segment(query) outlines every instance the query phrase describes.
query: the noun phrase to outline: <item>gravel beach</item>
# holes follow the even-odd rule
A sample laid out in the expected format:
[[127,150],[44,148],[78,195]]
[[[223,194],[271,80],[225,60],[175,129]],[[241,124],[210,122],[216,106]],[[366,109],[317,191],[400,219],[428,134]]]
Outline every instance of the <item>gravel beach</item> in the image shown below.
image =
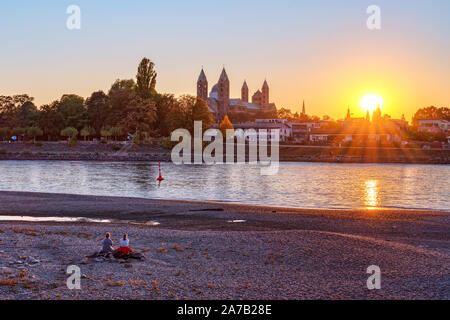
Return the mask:
[[[229,204],[68,195],[9,192],[0,192],[0,219],[7,216],[88,218],[108,220],[100,223],[83,220],[67,222],[0,221],[0,299],[262,299],[450,299],[450,213],[403,210],[309,210],[260,207]],[[115,245],[123,233],[128,233],[132,248],[145,254],[146,260],[123,261],[85,257],[100,249],[100,242],[106,232],[111,232]],[[77,265],[82,269],[81,290],[68,290],[66,269],[71,265]],[[366,269],[373,264],[381,268],[381,290],[368,290]]]

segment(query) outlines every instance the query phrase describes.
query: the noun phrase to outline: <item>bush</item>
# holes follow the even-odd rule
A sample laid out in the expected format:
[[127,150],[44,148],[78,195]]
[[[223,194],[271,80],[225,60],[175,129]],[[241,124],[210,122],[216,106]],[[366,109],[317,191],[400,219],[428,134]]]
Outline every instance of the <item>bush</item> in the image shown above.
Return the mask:
[[77,143],[77,139],[76,137],[72,137],[69,142],[69,147],[75,147]]
[[166,137],[162,139],[162,146],[166,149],[170,150],[178,143],[176,142],[172,142],[170,137]]
[[133,144],[137,146],[140,145],[140,136],[141,135],[137,134],[133,137]]
[[8,153],[7,150],[2,148],[1,150],[0,148],[0,154],[7,154]]
[[117,151],[121,150],[121,147],[116,145],[115,144],[112,148],[113,151]]
[[35,145],[37,147],[42,147],[43,146],[42,142],[36,142]]

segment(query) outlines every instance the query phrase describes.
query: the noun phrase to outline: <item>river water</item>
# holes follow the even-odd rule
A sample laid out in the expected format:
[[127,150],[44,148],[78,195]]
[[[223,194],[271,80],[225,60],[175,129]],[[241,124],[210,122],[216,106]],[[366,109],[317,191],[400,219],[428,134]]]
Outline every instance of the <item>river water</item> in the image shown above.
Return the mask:
[[179,166],[169,163],[162,163],[163,175],[165,179],[162,183],[157,183],[158,171],[157,163],[111,162],[32,161],[1,161],[0,166],[0,191],[19,191],[150,198],[198,200],[303,208],[342,209],[367,208],[398,208],[440,210],[450,211],[450,166],[446,165],[359,164],[300,163],[281,163],[279,173],[273,176],[261,176],[260,171],[261,166],[244,164],[207,166],[199,165],[185,165]]

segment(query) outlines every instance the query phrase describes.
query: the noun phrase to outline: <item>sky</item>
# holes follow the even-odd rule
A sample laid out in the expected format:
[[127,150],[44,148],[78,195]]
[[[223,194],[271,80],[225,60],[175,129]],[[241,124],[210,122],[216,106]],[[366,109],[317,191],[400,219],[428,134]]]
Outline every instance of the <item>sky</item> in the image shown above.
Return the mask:
[[[231,81],[231,97],[240,97],[240,90],[244,79],[248,83],[251,96],[267,78],[271,91],[270,99],[279,108],[284,107],[301,112],[302,100],[306,103],[307,113],[319,116],[328,115],[335,119],[344,118],[349,106],[354,116],[365,116],[359,102],[365,94],[376,93],[384,99],[383,112],[399,119],[403,113],[409,121],[417,109],[427,106],[450,107],[450,1],[446,0],[317,0],[313,1],[273,0],[229,0],[223,1],[201,0],[127,0],[1,0],[0,5],[0,96],[26,93],[34,97],[37,105],[49,103],[68,93],[75,93],[85,97],[98,90],[107,91],[116,79],[135,78],[138,63],[145,56],[155,62],[158,75],[157,90],[164,93],[185,94],[196,94],[196,81],[203,65],[209,82],[209,90],[217,81],[224,65]],[[81,30],[70,30],[65,26],[69,16],[66,12],[68,5],[78,5],[81,10]],[[381,30],[368,30],[366,23],[370,15],[365,12],[370,4],[381,8]]]

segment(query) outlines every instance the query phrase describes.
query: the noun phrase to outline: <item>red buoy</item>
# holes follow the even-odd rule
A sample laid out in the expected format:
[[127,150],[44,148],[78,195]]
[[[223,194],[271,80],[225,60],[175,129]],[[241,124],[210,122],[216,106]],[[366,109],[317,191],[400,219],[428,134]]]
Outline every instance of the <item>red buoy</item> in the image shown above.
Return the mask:
[[162,177],[161,167],[161,163],[159,163],[159,176],[157,180],[161,182],[162,181],[165,179]]

